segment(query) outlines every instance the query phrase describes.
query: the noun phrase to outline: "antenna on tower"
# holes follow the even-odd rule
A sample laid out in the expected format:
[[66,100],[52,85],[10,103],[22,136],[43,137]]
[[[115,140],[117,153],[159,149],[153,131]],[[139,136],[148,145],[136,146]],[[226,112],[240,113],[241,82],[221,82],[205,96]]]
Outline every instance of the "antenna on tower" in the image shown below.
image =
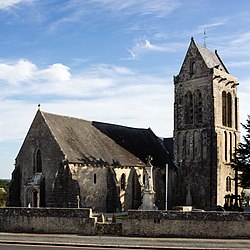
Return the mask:
[[203,45],[206,49],[206,38],[207,38],[206,34],[206,30],[204,30],[203,37]]

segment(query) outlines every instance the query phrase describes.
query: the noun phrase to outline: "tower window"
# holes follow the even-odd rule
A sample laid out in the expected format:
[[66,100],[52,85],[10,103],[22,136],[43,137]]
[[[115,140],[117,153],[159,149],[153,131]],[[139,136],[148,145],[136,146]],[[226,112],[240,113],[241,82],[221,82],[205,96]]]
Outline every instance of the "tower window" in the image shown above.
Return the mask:
[[227,160],[227,133],[225,130],[224,135],[224,158],[226,162]]
[[232,140],[232,134],[230,131],[229,136],[229,140],[230,146],[229,144],[230,156],[230,160],[232,160],[233,154],[233,147],[232,143],[233,145]]
[[94,184],[96,184],[97,180],[97,175],[95,173],[93,179]]
[[224,90],[222,93],[222,125],[225,126],[232,127],[232,97],[230,93],[225,94],[227,93]]
[[229,176],[227,176],[226,181],[226,190],[227,192],[231,192],[231,177]]
[[200,91],[201,90],[197,90],[196,92],[195,90],[195,96],[194,94],[195,100],[195,118],[196,124],[202,123],[202,95]]
[[235,129],[238,130],[238,100],[236,96],[235,101]]
[[227,96],[227,125],[228,127],[232,127],[232,98],[230,93],[228,93]]
[[222,93],[222,122],[223,126],[226,126],[227,125],[226,112],[227,114],[226,109],[226,93],[224,90]]
[[186,124],[193,124],[194,118],[194,109],[193,96],[191,92],[189,91],[188,91],[185,96],[185,120]]

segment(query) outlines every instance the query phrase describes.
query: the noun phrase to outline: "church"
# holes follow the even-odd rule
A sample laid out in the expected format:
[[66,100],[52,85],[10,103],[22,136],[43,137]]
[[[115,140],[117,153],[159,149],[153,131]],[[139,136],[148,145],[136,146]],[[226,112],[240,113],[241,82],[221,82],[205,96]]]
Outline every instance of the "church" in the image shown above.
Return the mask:
[[39,108],[17,156],[10,186],[8,200],[8,206],[26,207],[89,207],[98,212],[117,212],[140,208],[145,185],[145,169],[148,159],[152,158],[153,174],[153,189],[155,193],[155,204],[160,210],[169,209],[177,205],[206,209],[212,206],[224,205],[224,196],[235,192],[234,172],[229,165],[235,148],[240,139],[239,126],[239,110],[237,92],[237,79],[230,74],[217,52],[212,52],[206,48],[196,44],[192,38],[179,74],[174,77],[175,98],[174,107],[174,138],[158,138],[151,129],[134,128],[99,122],[91,121],[44,112]]

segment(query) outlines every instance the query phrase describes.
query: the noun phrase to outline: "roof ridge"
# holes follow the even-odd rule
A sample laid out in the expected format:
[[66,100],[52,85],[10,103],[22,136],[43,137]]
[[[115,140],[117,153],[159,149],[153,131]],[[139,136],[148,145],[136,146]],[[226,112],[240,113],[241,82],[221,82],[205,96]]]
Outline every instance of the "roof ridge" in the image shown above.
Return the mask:
[[132,127],[124,125],[111,123],[106,122],[92,121],[92,123],[96,123],[108,125],[116,127],[126,128],[128,129],[143,130],[148,130],[151,128],[144,128]]
[[42,111],[40,110],[41,113],[50,115],[54,116],[67,118],[71,119],[75,119],[83,121],[92,123],[93,121],[80,118],[81,117],[76,117],[65,115],[58,114]]

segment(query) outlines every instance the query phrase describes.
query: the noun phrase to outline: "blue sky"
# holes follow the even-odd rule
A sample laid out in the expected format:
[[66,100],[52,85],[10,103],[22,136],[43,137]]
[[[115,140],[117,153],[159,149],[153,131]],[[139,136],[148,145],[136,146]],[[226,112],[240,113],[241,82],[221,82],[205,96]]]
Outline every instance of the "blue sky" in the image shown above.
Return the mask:
[[1,165],[0,178],[10,178],[16,156],[37,110],[37,105],[41,103],[41,109],[48,112],[78,117],[89,120],[101,121],[135,127],[151,128],[158,136],[171,137],[173,129],[173,76],[178,74],[192,36],[198,44],[203,45],[203,33],[206,29],[206,47],[213,51],[217,49],[230,73],[237,77],[240,84],[238,91],[240,102],[241,121],[245,122],[248,112],[250,93],[250,4],[248,0],[229,1],[198,0],[192,1],[180,0],[43,0],[0,0],[0,26],[1,34],[0,75],[1,97],[0,114],[0,155]]

